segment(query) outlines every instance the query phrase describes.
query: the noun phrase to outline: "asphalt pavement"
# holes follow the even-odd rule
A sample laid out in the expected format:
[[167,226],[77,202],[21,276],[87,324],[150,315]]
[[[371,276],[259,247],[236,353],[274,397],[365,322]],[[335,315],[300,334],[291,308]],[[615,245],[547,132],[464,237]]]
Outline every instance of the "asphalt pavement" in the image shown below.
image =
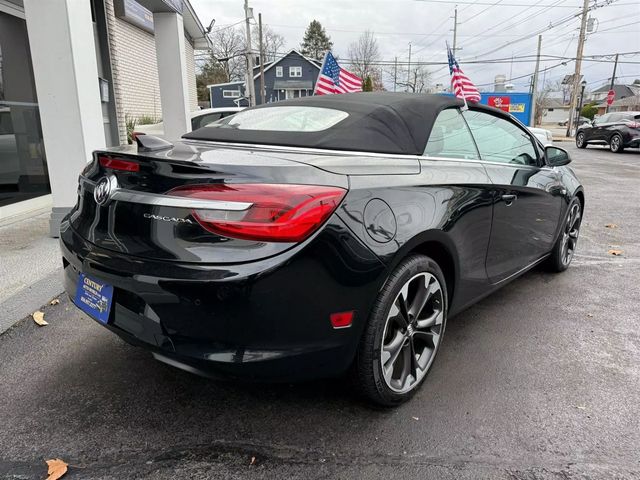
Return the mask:
[[[427,381],[412,401],[394,410],[372,409],[355,397],[346,381],[337,380],[288,385],[247,385],[210,381],[158,363],[145,351],[128,345],[83,315],[64,297],[58,305],[44,307],[48,327],[39,327],[28,317],[0,336],[0,479],[46,478],[46,459],[61,458],[71,465],[65,479],[168,478],[314,479],[318,478],[523,479],[640,479],[640,224],[640,155],[637,151],[616,155],[598,147],[579,151],[564,142],[574,156],[573,166],[586,187],[586,210],[577,254],[568,272],[555,275],[536,269],[449,321],[441,352]],[[623,250],[622,256],[610,255],[608,250]]]

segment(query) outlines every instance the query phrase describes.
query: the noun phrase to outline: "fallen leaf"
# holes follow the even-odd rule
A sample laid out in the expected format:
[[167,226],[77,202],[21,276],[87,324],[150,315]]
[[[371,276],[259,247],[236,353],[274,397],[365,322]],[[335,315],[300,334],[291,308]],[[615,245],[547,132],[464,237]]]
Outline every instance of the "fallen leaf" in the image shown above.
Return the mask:
[[610,224],[606,224],[605,227],[607,228],[614,229],[618,227],[617,224],[611,223]]
[[256,457],[254,456],[252,456],[251,459],[250,465],[254,465],[256,461]]
[[40,311],[35,311],[32,315],[34,322],[40,326],[44,326],[49,324],[44,319],[44,312]]
[[68,469],[68,464],[63,461],[59,459],[53,459],[51,460],[47,460],[46,462],[48,466],[48,473],[49,475],[46,480],[55,480],[59,479],[64,475],[65,475]]
[[56,298],[56,299],[51,300],[50,305],[58,305],[60,302],[60,300]]
[[592,318],[594,315],[590,313],[589,314],[588,312],[587,317]]
[[620,256],[623,254],[623,250],[615,249],[612,249],[608,250],[608,253],[615,256]]

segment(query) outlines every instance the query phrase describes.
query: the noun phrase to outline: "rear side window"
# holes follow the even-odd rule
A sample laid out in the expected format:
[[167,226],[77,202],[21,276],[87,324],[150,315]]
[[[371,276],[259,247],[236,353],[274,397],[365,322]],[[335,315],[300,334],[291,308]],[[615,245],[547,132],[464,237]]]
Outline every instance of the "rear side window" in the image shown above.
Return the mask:
[[300,132],[315,132],[327,129],[335,125],[349,116],[347,112],[330,108],[299,106],[275,106],[241,111],[210,126],[216,128],[228,128],[242,130],[275,131]]
[[530,135],[514,123],[499,117],[482,112],[474,111],[465,111],[463,115],[467,122],[475,140],[482,160],[501,163],[520,165],[537,165],[537,154]]
[[623,116],[622,114],[616,114],[614,113],[609,116],[608,122],[618,122],[622,120]]
[[212,113],[204,115],[195,117],[192,120],[192,130],[194,130],[213,122],[218,120],[222,117],[220,113]]
[[458,109],[446,109],[439,114],[435,121],[428,140],[424,154],[431,157],[443,157],[463,159],[478,159],[479,157],[476,147],[470,132],[461,114]]

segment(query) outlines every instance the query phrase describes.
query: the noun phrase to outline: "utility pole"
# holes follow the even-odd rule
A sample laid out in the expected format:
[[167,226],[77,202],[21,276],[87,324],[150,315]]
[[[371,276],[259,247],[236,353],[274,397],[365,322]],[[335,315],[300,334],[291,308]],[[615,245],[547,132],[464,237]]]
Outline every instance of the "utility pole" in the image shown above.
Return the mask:
[[586,35],[587,16],[589,8],[589,0],[584,0],[583,4],[580,31],[577,49],[575,69],[572,88],[570,106],[570,111],[567,132],[567,137],[572,136],[574,126],[575,112],[577,107],[578,95],[578,91],[580,86],[581,74],[581,66]]
[[393,91],[396,92],[397,80],[397,57],[395,57],[394,62],[394,84]]
[[262,17],[260,12],[258,16],[259,22],[259,39],[260,61],[260,94],[261,104],[265,104],[265,91],[264,68],[264,62],[265,58],[264,55],[263,42],[262,21]]
[[407,69],[408,67],[407,80],[407,92],[409,91],[411,74],[411,50],[412,46],[410,41],[409,43],[409,49],[408,62]]
[[457,46],[457,28],[458,24],[457,19],[457,9],[458,8],[454,9],[454,18],[453,39],[453,52],[454,56],[456,54]]
[[536,115],[537,105],[537,87],[540,61],[542,40],[542,35],[538,36],[537,54],[536,63],[532,84],[532,100],[530,120],[530,125],[535,126]]
[[[615,83],[615,79],[618,61],[619,54],[616,54],[615,59],[614,67],[610,85],[610,90],[614,90]],[[607,103],[606,109],[606,113],[610,112],[609,111],[609,104]]]
[[254,61],[251,43],[251,38],[250,19],[252,16],[252,12],[248,5],[248,0],[244,0],[246,30],[246,59],[247,71],[246,76],[247,78],[246,85],[249,96],[249,106],[255,106],[256,104],[255,88],[253,74]]

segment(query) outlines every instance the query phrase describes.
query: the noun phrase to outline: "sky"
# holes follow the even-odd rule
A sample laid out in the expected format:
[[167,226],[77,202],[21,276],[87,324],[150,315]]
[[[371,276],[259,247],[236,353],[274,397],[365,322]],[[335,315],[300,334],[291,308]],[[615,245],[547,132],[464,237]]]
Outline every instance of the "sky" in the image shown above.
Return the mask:
[[[411,42],[412,61],[439,62],[443,64],[425,66],[431,73],[430,84],[449,84],[445,41],[453,42],[454,9],[458,10],[458,49],[456,56],[464,72],[481,88],[491,91],[496,74],[505,74],[518,91],[528,91],[531,77],[534,71],[538,32],[542,34],[542,55],[575,58],[580,24],[581,0],[373,0],[366,1],[333,0],[249,0],[257,20],[257,12],[262,12],[263,22],[285,38],[287,50],[299,47],[306,27],[313,18],[321,22],[334,44],[333,53],[348,59],[348,47],[367,28],[375,34],[383,60],[407,62]],[[594,20],[594,32],[587,35],[584,56],[637,52],[633,55],[620,56],[615,83],[630,83],[640,76],[640,0],[590,0],[590,5],[598,7],[588,13]],[[243,21],[243,0],[190,0],[204,25],[215,19],[214,30]],[[587,90],[593,90],[607,83],[612,74],[613,57],[602,57],[595,60],[583,62],[582,73],[588,84]],[[555,82],[574,72],[575,63],[571,60],[543,57],[539,82]],[[385,82],[388,89],[393,86],[391,75],[386,75]],[[384,70],[392,71],[391,65]]]

